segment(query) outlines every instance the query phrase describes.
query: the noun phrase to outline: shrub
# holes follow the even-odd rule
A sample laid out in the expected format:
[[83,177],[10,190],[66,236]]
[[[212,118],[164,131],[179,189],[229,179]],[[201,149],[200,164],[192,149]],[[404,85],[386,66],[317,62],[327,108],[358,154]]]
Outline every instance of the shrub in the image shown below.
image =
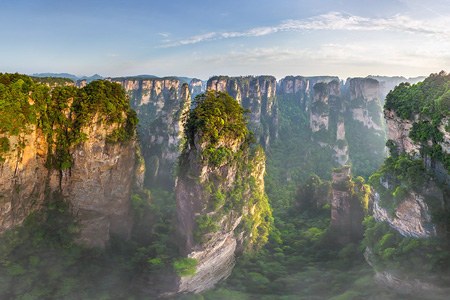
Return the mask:
[[195,274],[196,272],[196,268],[198,263],[196,259],[190,258],[179,258],[174,261],[172,265],[174,269],[177,274],[178,275],[182,277],[185,276],[191,276]]

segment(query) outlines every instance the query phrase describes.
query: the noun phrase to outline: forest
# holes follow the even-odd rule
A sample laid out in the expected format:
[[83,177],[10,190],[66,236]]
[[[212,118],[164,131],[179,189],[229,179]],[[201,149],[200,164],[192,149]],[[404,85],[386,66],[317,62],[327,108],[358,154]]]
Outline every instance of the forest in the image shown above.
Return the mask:
[[[448,119],[450,107],[450,75],[439,72],[416,84],[401,83],[387,95],[383,110],[394,112],[400,119],[412,122],[409,138],[419,146],[419,153],[407,153],[399,149],[398,141],[388,140],[351,120],[346,122],[347,140],[337,140],[334,124],[326,131],[312,132],[310,126],[310,111],[304,110],[293,95],[277,95],[278,137],[264,148],[258,145],[249,127],[249,112],[225,92],[209,91],[196,97],[190,109],[181,116],[184,128],[180,150],[173,176],[194,185],[201,181],[196,172],[204,167],[209,173],[208,180],[200,185],[208,194],[205,214],[196,215],[194,238],[197,244],[206,243],[210,235],[220,231],[227,214],[242,214],[243,224],[235,232],[236,236],[248,234],[249,243],[256,245],[237,254],[236,264],[230,276],[210,290],[197,294],[188,293],[171,297],[185,299],[413,299],[407,294],[400,294],[374,283],[374,272],[389,269],[425,277],[431,273],[441,285],[448,283],[450,257],[448,249],[450,214],[447,202],[449,193],[446,181],[435,173],[435,166],[441,164],[448,174],[450,157],[442,146],[449,131]],[[168,278],[194,276],[199,265],[196,259],[187,256],[180,250],[176,225],[178,202],[175,188],[148,184],[140,188],[133,188],[130,201],[133,224],[129,239],[112,236],[106,249],[87,248],[75,241],[81,227],[62,191],[49,191],[44,206],[28,216],[21,226],[3,232],[0,239],[0,299],[151,299],[164,289]],[[74,164],[72,153],[88,139],[84,128],[103,124],[110,129],[104,143],[125,144],[140,138],[135,132],[142,132],[137,119],[144,108],[131,109],[129,96],[120,84],[104,80],[95,80],[80,89],[66,80],[37,79],[23,74],[0,74],[0,164],[4,162],[7,154],[24,148],[25,137],[36,129],[43,133],[48,149],[45,163],[47,170],[70,171]],[[376,220],[373,215],[375,194],[379,196],[378,204],[394,219],[398,209],[413,193],[422,194],[439,234],[427,239],[402,235],[387,222]],[[332,227],[333,196],[337,191],[346,192],[361,212],[361,235],[343,244],[340,240],[342,233]],[[351,119],[351,112],[336,108],[340,100],[336,98],[328,104],[312,104],[311,113],[329,114],[330,120],[339,121]],[[343,182],[335,182],[334,174],[342,171],[342,167],[333,156],[334,145],[343,148],[349,145],[351,173]],[[258,194],[253,173],[260,162],[265,162],[264,191]],[[234,186],[227,186],[226,167],[236,171]],[[390,154],[379,153],[375,158],[371,149],[378,147],[385,142]],[[423,192],[431,185],[442,191],[443,198]],[[372,144],[359,144],[368,135],[373,135]],[[328,84],[318,83],[317,88],[324,92]],[[373,114],[382,107],[367,107]],[[140,147],[145,149],[147,141],[140,139]],[[146,160],[141,155],[135,160]]]

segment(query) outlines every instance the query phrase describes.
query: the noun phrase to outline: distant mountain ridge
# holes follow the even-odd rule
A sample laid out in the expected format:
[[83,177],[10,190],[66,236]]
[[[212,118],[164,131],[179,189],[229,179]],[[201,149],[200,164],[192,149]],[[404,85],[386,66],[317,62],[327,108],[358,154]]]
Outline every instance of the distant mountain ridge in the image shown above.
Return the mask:
[[35,73],[30,76],[37,77],[46,77],[63,78],[67,78],[72,80],[75,82],[79,80],[85,80],[88,82],[94,81],[95,80],[104,79],[104,77],[98,74],[95,74],[91,76],[77,76],[73,74],[67,73]]

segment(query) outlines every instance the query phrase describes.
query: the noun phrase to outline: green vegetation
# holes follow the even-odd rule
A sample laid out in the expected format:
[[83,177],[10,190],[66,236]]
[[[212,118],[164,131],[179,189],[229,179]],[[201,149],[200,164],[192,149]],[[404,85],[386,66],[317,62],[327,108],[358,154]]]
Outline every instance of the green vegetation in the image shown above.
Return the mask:
[[431,119],[439,118],[439,119],[449,114],[450,82],[450,75],[448,75],[443,71],[438,74],[432,74],[422,82],[412,85],[408,83],[402,83],[389,93],[386,98],[385,109],[395,111],[400,118],[414,120],[414,115],[419,114],[423,117],[427,117]]
[[428,274],[432,272],[438,273],[447,272],[450,261],[450,255],[444,240],[437,238],[430,238],[426,239],[422,238],[404,237],[396,231],[390,228],[388,224],[383,222],[376,222],[373,217],[366,217],[364,221],[365,233],[363,245],[368,248],[371,253],[370,258],[375,265],[377,269],[401,270],[407,274],[412,273],[420,277],[422,273]]
[[[441,162],[448,172],[450,169],[450,154],[445,153],[439,143],[443,141],[443,133],[438,129],[441,125],[444,118],[449,116],[450,112],[450,76],[443,71],[438,74],[432,74],[422,82],[413,85],[405,84],[401,84],[388,94],[386,100],[385,109],[394,111],[400,118],[415,121],[411,130],[410,135],[411,139],[421,146],[421,155],[430,157]],[[443,124],[446,131],[449,124]]]
[[75,83],[72,79],[68,78],[60,77],[31,77],[34,82],[38,83],[45,84],[51,87],[57,86],[74,85],[75,85]]
[[[192,261],[180,259],[173,237],[173,221],[175,206],[174,195],[162,190],[153,190],[150,198],[150,192],[137,193],[132,196],[135,215],[135,222],[130,241],[113,236],[107,249],[86,249],[75,242],[80,227],[73,218],[70,207],[59,193],[50,194],[43,209],[29,216],[22,225],[6,232],[0,238],[0,299],[148,299],[148,295],[136,289],[136,276],[143,278],[147,275],[160,274],[167,275],[175,272],[177,264],[180,271],[191,273],[195,268]],[[150,233],[148,228],[154,228]]]
[[[94,122],[101,122],[113,128],[112,133],[106,139],[111,142],[126,142],[134,136],[137,123],[137,118],[135,112],[131,110],[123,89],[117,84],[106,81],[94,81],[81,89],[68,85],[55,85],[52,89],[38,80],[33,81],[29,76],[17,74],[0,74],[0,134],[6,135],[2,139],[0,154],[19,148],[23,148],[25,143],[25,134],[31,131],[33,125],[37,126],[45,136],[48,147],[47,167],[62,170],[70,168],[73,162],[71,152],[76,145],[86,140],[85,129]],[[6,138],[17,135],[19,142],[13,146]],[[43,82],[50,83],[49,79]],[[54,83],[59,84],[58,79]]]
[[196,272],[197,260],[192,258],[181,258],[179,259],[178,259],[173,262],[173,266],[176,272],[179,276],[190,276],[195,274]]
[[[243,214],[243,219],[239,227],[235,230],[236,234],[244,233],[245,237],[245,250],[258,249],[266,243],[273,223],[272,213],[267,196],[260,187],[259,173],[265,162],[265,154],[261,147],[253,144],[254,140],[252,134],[247,127],[246,111],[242,108],[238,102],[226,93],[211,91],[197,96],[195,102],[195,108],[190,111],[186,119],[185,132],[186,142],[180,158],[180,173],[184,180],[191,180],[198,177],[198,164],[206,164],[210,169],[207,177],[202,184],[208,201],[206,206],[207,210],[197,217],[194,238],[197,243],[207,242],[208,234],[215,232],[219,229],[218,221],[228,214],[229,218],[236,218],[237,214]],[[222,172],[224,167],[228,168],[233,173],[227,175]],[[193,152],[201,161],[191,161]],[[234,182],[233,186],[228,185],[231,175]],[[199,184],[196,180],[193,184]]]
[[187,142],[190,146],[195,147],[195,142],[196,135],[202,139],[196,143],[206,143],[208,146],[208,155],[212,155],[214,162],[220,157],[224,157],[224,154],[216,154],[217,151],[227,152],[225,148],[211,149],[216,147],[221,143],[225,143],[230,141],[234,141],[238,144],[247,139],[248,141],[250,132],[247,128],[247,121],[244,115],[245,111],[232,97],[225,93],[212,91],[197,96],[195,100],[195,109],[190,111],[185,127],[185,134]]
[[194,237],[197,242],[199,243],[204,242],[204,238],[206,234],[217,231],[219,227],[214,218],[208,215],[201,215],[196,218],[196,229],[194,233]]
[[352,172],[356,175],[362,176],[367,179],[372,173],[376,171],[383,162],[385,157],[384,150],[386,139],[385,135],[383,131],[376,131],[361,125],[361,122],[353,120],[349,115],[345,123],[346,137],[349,147],[349,157],[352,164]]
[[[408,155],[403,153],[403,154],[388,157],[385,161],[381,168],[370,177],[369,182],[380,195],[381,205],[393,214],[400,203],[408,193],[408,191],[413,191],[420,192],[423,188],[425,184],[430,178],[425,169],[422,160],[413,158]],[[387,188],[381,183],[389,181],[389,188]],[[387,145],[392,145],[388,141]]]

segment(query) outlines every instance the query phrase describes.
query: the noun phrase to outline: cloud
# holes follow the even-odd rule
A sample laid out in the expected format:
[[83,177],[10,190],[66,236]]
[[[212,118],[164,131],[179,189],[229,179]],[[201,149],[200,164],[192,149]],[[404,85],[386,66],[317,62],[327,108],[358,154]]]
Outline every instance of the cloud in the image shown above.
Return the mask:
[[261,27],[252,28],[244,31],[218,32],[211,32],[186,38],[181,40],[168,42],[159,46],[163,48],[180,46],[200,43],[208,41],[245,37],[258,37],[281,32],[297,31],[328,30],[363,31],[392,31],[410,33],[431,35],[443,38],[450,38],[449,21],[443,23],[436,20],[432,22],[421,20],[417,20],[405,15],[398,14],[387,18],[371,18],[358,16],[336,12],[329,13],[301,20],[286,20],[275,26]]
[[408,45],[401,47],[397,45],[384,45],[372,40],[371,42],[335,43],[325,43],[316,48],[308,48],[262,47],[236,49],[225,53],[210,54],[204,53],[188,59],[189,67],[198,66],[200,73],[206,65],[210,70],[214,70],[213,74],[233,74],[237,75],[254,74],[265,74],[269,73],[280,78],[290,74],[314,75],[327,74],[337,75],[343,78],[350,76],[365,76],[371,73],[394,75],[401,74],[411,76],[439,71],[450,65],[450,52],[443,49],[442,51],[427,50],[420,47],[413,48]]

